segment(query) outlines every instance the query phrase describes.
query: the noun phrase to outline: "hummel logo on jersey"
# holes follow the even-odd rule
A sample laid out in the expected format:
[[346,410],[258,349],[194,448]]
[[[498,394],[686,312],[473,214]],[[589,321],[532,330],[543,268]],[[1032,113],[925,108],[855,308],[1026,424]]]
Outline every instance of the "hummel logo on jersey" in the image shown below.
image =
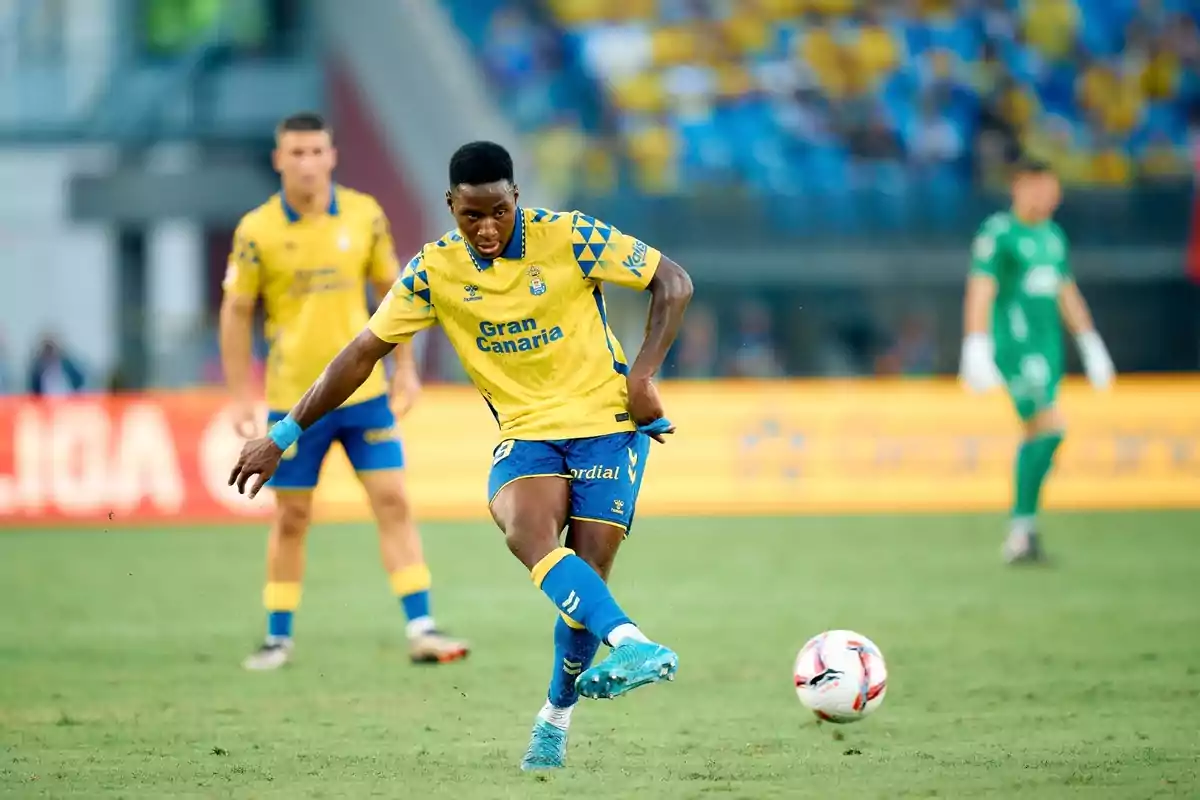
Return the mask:
[[568,616],[572,615],[580,605],[581,599],[573,589],[567,598],[559,605]]
[[473,302],[483,299],[479,287],[473,284],[466,284],[464,288],[465,295],[462,302]]

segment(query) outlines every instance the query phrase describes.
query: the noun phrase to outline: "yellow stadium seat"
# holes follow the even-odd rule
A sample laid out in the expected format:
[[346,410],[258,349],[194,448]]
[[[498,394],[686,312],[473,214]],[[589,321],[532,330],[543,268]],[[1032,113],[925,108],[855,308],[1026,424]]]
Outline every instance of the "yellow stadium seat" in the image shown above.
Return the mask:
[[678,187],[678,175],[676,165],[676,157],[678,148],[674,133],[663,124],[650,124],[630,134],[627,139],[628,155],[635,165],[635,177],[639,186],[645,193],[662,195],[674,192]]
[[612,84],[610,88],[610,93],[614,103],[621,110],[634,113],[657,113],[665,107],[666,97],[659,72],[647,71]]
[[692,61],[697,55],[697,38],[693,30],[685,26],[671,26],[654,30],[651,36],[652,58],[656,66],[672,66]]
[[1133,175],[1132,162],[1124,151],[1114,147],[1110,147],[1098,152],[1093,159],[1091,180],[1095,184],[1117,186],[1129,183]]
[[550,5],[555,16],[564,27],[571,28],[591,24],[609,19],[612,5],[602,0],[551,0]]
[[626,21],[646,21],[654,19],[657,13],[657,0],[620,0],[620,2],[609,3],[610,9],[609,13],[611,18]]
[[855,0],[808,0],[808,10],[833,16],[847,16],[855,11],[856,4]]
[[860,66],[873,78],[892,71],[899,62],[899,47],[889,32],[881,26],[867,25],[861,28],[858,39],[855,45],[855,50]]
[[765,51],[770,43],[771,29],[765,18],[748,15],[735,15],[724,22],[724,30],[728,40],[735,50],[741,53],[757,53]]
[[1001,99],[1001,107],[1005,120],[1019,130],[1025,129],[1040,111],[1038,100],[1028,92],[1018,87],[1013,87],[1005,92]]
[[920,0],[918,6],[918,10],[921,15],[925,17],[939,17],[948,15],[954,11],[954,5],[953,0]]
[[1053,58],[1060,58],[1068,55],[1075,42],[1080,15],[1074,0],[1024,0],[1024,31],[1027,41],[1035,48],[1044,54]]
[[761,14],[768,19],[775,20],[786,20],[795,18],[808,10],[806,0],[759,0],[757,5]]
[[1154,55],[1145,66],[1140,77],[1140,87],[1143,94],[1151,100],[1167,100],[1173,98],[1176,94],[1178,89],[1179,67],[1179,60],[1176,55],[1167,51],[1163,51]]
[[729,64],[718,68],[716,75],[717,95],[726,98],[742,97],[751,92],[755,85],[754,80],[747,69],[741,64]]

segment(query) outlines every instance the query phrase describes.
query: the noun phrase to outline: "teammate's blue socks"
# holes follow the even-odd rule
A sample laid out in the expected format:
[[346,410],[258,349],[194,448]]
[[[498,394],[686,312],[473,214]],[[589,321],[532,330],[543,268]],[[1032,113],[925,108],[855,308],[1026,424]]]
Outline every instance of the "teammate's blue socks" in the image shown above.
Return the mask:
[[531,579],[555,604],[560,612],[583,626],[602,641],[619,625],[632,623],[616,602],[604,581],[593,568],[567,548],[559,548],[549,553],[531,569]]
[[591,665],[601,643],[598,637],[587,629],[573,627],[561,614],[554,630],[555,660],[554,671],[551,678],[548,699],[551,704],[558,708],[570,707],[578,701],[579,696],[575,688],[575,682],[580,673]]
[[272,611],[268,613],[267,636],[270,641],[278,641],[292,638],[293,618],[293,611]]
[[267,642],[281,642],[292,639],[292,628],[294,612],[299,607],[302,591],[301,583],[297,581],[268,581],[263,590],[263,600],[267,615]]
[[407,632],[410,637],[428,632],[435,627],[431,613],[431,591],[432,579],[430,570],[425,563],[417,563],[399,569],[389,574],[389,582],[394,593],[398,598],[408,620]]

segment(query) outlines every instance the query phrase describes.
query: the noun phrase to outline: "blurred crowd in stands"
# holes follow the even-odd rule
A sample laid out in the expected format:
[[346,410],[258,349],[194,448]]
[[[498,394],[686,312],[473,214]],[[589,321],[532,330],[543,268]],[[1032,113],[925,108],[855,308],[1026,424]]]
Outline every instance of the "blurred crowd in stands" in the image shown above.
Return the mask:
[[915,184],[947,195],[1004,182],[1005,164],[1020,150],[1051,160],[1069,184],[1103,186],[1175,180],[1189,174],[1200,118],[1200,2],[1181,0],[624,0],[511,0],[483,5],[470,0],[443,0],[471,42],[517,125],[528,134],[545,174],[565,193],[603,193],[618,185],[654,195],[739,190],[761,194],[835,194],[861,187],[901,194]]

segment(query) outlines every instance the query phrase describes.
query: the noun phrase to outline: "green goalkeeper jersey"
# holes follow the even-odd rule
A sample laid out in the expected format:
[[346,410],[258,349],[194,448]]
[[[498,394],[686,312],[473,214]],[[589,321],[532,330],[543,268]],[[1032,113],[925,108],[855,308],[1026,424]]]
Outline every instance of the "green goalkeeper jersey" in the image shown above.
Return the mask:
[[1061,229],[1051,220],[1033,226],[1024,224],[1011,212],[995,213],[983,223],[974,241],[972,253],[972,272],[992,276],[997,284],[992,326],[998,364],[1003,368],[1009,364],[1015,365],[1025,354],[1040,354],[1052,370],[1061,370],[1063,333],[1058,301],[1061,286],[1072,279],[1068,263],[1068,243]]

